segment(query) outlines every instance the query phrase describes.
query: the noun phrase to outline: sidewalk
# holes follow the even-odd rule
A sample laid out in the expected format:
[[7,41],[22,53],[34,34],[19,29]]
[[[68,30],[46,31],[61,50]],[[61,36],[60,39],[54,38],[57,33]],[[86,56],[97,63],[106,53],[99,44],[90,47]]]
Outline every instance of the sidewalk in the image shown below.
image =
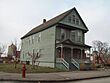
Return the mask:
[[34,74],[36,73],[31,74],[33,73],[27,74],[26,73],[26,78],[22,78],[22,75],[21,74],[11,73],[6,73],[0,72],[0,80],[3,80],[6,81],[4,80],[9,81],[7,80],[12,81],[32,81],[32,82],[36,81],[37,83],[37,81],[48,82],[54,82],[58,81],[56,82],[67,81],[72,81],[77,80],[90,79],[104,77],[110,77],[110,70],[106,70],[102,71],[78,71],[68,72],[64,72],[50,73],[38,73]]

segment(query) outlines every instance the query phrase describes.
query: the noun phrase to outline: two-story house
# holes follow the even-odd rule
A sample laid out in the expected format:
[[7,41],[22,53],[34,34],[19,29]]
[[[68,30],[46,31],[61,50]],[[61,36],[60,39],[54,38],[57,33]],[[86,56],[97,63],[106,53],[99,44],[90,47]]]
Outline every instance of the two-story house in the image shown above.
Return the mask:
[[40,49],[41,56],[37,61],[36,59],[36,63],[37,65],[38,61],[40,66],[44,66],[63,69],[68,70],[80,69],[80,63],[86,63],[87,61],[87,57],[85,53],[86,50],[90,50],[90,46],[86,45],[85,42],[85,34],[88,30],[88,29],[83,21],[81,17],[77,11],[76,8],[73,8],[55,17],[48,21],[47,21],[44,19],[42,24],[34,28],[21,38],[22,42],[21,51],[21,55],[20,59],[22,62],[26,62],[27,61],[31,63],[29,64],[32,64],[32,60],[30,56],[29,57],[28,52],[32,53],[34,52],[38,52]]

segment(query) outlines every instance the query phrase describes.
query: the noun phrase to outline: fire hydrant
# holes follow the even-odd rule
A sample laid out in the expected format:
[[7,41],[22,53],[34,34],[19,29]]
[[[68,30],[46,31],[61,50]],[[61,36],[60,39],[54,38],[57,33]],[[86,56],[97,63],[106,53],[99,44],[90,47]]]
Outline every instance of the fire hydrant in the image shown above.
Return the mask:
[[25,78],[26,76],[26,65],[24,63],[22,66],[22,78]]

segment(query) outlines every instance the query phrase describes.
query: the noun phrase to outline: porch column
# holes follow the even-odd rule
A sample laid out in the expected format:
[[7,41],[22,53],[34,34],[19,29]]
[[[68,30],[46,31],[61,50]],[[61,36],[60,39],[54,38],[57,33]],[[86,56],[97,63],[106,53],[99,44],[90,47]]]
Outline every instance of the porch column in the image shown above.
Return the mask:
[[73,57],[73,48],[71,46],[71,60]]
[[63,58],[63,46],[61,44],[61,58]]
[[79,59],[83,59],[83,49],[79,49],[81,50],[81,58]]

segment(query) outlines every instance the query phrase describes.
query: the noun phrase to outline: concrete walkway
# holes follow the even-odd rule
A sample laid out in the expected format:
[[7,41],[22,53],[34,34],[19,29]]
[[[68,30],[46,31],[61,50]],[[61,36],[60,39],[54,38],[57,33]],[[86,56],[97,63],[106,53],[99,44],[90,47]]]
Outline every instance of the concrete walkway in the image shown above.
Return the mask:
[[0,72],[0,80],[4,80],[4,81],[6,80],[9,81],[7,80],[12,81],[26,81],[30,82],[28,81],[32,82],[30,81],[34,82],[35,80],[35,82],[39,81],[44,82],[54,82],[58,81],[56,82],[67,81],[71,81],[78,80],[89,79],[103,77],[110,77],[110,70],[102,70],[100,71],[80,71],[66,72],[51,73],[35,73],[31,74],[33,73],[27,74],[26,73],[26,78],[22,78],[22,75],[20,74],[12,73],[8,73]]

